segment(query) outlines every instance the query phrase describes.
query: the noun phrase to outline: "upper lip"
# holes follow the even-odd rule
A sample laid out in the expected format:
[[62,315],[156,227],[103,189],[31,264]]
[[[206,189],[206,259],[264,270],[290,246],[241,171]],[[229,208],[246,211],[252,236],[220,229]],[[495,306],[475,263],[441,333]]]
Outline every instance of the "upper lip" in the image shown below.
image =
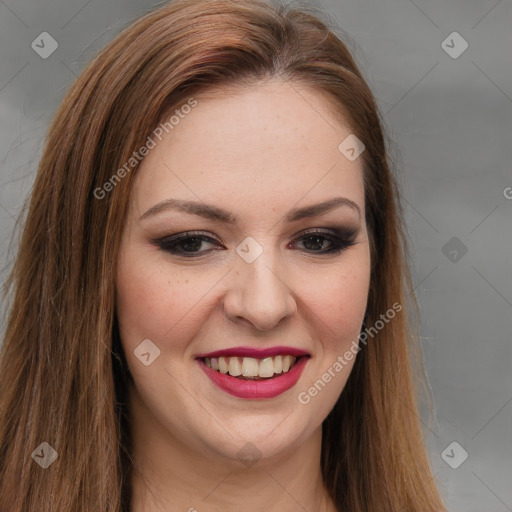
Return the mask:
[[235,356],[258,358],[258,359],[278,355],[290,355],[298,357],[309,355],[307,351],[294,347],[284,346],[277,346],[264,349],[260,348],[244,346],[235,347],[217,350],[212,352],[199,354],[195,355],[196,359],[218,357],[224,356],[225,357],[237,357]]

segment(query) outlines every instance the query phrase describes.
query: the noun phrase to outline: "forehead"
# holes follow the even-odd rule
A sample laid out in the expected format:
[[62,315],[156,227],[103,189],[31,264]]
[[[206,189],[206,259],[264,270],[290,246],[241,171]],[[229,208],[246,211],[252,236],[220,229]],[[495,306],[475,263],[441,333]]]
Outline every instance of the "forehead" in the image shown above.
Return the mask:
[[316,91],[295,83],[274,81],[252,85],[242,89],[217,89],[194,97],[197,106],[180,113],[179,120],[167,134],[164,130],[161,142],[156,138],[156,146],[147,153],[138,170],[133,193],[136,209],[140,211],[170,197],[243,207],[261,212],[262,206],[273,208],[284,207],[288,209],[298,202],[308,203],[342,194],[365,208],[361,158],[350,162],[337,147],[351,132],[348,122],[340,122],[339,112],[334,112],[333,103]]

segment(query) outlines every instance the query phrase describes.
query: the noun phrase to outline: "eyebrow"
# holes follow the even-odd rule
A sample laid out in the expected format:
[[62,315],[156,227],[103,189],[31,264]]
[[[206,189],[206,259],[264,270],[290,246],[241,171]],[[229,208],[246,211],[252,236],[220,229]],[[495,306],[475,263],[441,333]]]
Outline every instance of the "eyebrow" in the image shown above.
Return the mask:
[[[237,224],[237,217],[232,213],[216,206],[199,202],[169,198],[149,208],[139,219],[140,221],[164,211],[173,209],[196,215],[208,219],[218,221],[228,224]],[[285,222],[291,223],[306,218],[314,217],[322,215],[340,206],[347,206],[356,211],[361,219],[362,213],[357,203],[347,198],[338,196],[320,203],[304,207],[291,209],[284,217]]]

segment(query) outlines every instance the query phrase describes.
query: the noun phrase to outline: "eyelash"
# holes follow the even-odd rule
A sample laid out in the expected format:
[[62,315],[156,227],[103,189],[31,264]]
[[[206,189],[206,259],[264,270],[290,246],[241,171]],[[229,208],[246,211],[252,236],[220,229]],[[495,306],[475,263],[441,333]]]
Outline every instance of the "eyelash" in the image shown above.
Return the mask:
[[[311,254],[320,255],[337,255],[349,247],[355,245],[355,237],[357,233],[357,229],[345,228],[323,231],[315,228],[302,233],[297,240],[301,241],[312,238],[318,238],[328,240],[332,243],[328,249],[321,251],[306,251]],[[197,251],[193,253],[176,249],[175,247],[180,244],[192,240],[199,240],[207,242],[221,243],[199,231],[190,231],[157,239],[153,241],[161,250],[174,255],[183,256],[187,258],[195,258],[211,251]]]

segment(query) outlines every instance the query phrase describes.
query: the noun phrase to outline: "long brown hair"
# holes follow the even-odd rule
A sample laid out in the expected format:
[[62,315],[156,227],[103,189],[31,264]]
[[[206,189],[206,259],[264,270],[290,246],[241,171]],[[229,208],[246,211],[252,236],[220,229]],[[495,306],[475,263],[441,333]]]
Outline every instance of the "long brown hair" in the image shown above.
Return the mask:
[[[127,511],[130,498],[130,435],[125,393],[129,376],[120,342],[115,310],[116,262],[136,165],[125,165],[160,123],[194,96],[214,86],[245,86],[269,78],[307,85],[331,100],[333,112],[347,117],[353,132],[367,147],[363,154],[366,217],[371,243],[371,279],[365,326],[374,326],[393,303],[405,307],[361,349],[347,384],[334,408],[323,423],[322,470],[325,483],[338,509],[354,512],[432,512],[444,509],[430,470],[419,421],[413,363],[421,360],[411,314],[416,310],[407,265],[407,247],[397,180],[391,173],[381,115],[369,88],[345,44],[310,8],[295,8],[258,0],[177,0],[145,15],[123,31],[95,57],[69,89],[50,126],[30,200],[16,261],[5,287],[5,297],[12,297],[0,361],[0,511],[5,512],[57,511],[62,512]],[[45,441],[59,454],[56,462],[43,470],[31,454]]]

